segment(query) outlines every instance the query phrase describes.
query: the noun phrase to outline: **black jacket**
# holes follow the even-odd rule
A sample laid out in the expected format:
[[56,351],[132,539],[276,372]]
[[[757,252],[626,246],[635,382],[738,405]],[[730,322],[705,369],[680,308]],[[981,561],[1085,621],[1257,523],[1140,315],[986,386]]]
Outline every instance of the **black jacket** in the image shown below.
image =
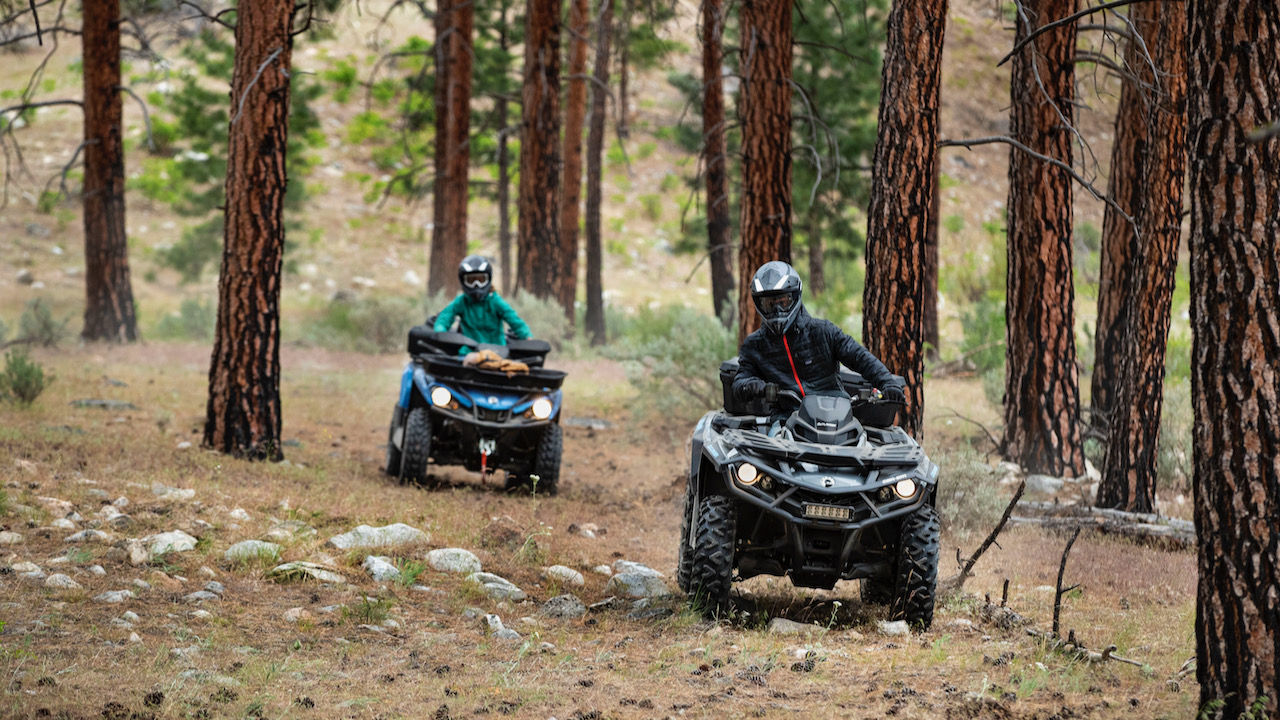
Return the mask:
[[[885,366],[869,351],[829,321],[812,317],[803,308],[786,334],[790,355],[805,393],[839,393],[838,372],[841,363],[862,375],[879,389],[901,385]],[[736,398],[746,400],[760,396],[768,383],[777,384],[780,389],[799,393],[783,339],[762,326],[744,340],[739,352],[739,368],[731,388]]]

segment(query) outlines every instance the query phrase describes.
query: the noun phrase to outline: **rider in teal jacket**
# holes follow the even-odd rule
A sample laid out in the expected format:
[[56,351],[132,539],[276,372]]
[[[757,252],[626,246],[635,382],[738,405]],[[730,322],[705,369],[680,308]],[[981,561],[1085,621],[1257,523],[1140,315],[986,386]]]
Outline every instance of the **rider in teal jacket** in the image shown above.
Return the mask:
[[459,266],[459,276],[463,291],[437,315],[433,329],[438,332],[449,331],[456,317],[460,320],[459,332],[479,343],[506,345],[506,334],[503,327],[505,323],[516,338],[525,339],[531,337],[531,330],[511,306],[492,289],[492,265],[484,257],[473,255],[465,258]]

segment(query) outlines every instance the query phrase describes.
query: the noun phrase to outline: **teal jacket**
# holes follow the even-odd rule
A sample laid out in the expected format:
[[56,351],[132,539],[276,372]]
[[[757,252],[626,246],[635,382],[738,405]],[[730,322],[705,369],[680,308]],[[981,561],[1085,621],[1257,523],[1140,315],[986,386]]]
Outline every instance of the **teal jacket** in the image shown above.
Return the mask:
[[478,343],[506,345],[506,335],[503,328],[504,321],[508,325],[515,336],[522,339],[531,337],[531,332],[528,326],[510,305],[495,292],[490,292],[483,300],[473,300],[464,293],[460,293],[453,301],[440,312],[435,321],[433,329],[438,332],[450,331],[455,318],[460,318],[460,332]]

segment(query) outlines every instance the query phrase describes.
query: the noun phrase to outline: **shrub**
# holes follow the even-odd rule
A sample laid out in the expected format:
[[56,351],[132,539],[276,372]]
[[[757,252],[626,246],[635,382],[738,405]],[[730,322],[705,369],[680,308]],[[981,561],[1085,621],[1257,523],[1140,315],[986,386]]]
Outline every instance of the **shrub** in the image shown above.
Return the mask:
[[615,331],[618,342],[609,354],[625,363],[629,380],[640,392],[640,405],[668,414],[694,415],[719,406],[723,400],[718,368],[722,361],[735,355],[737,350],[736,335],[715,319],[685,307],[669,306],[656,310],[644,310],[620,323]]
[[551,299],[540,299],[527,292],[522,292],[509,297],[503,296],[530,327],[533,337],[548,341],[556,350],[562,350],[573,343],[576,337],[574,326],[570,324],[558,302]]
[[1193,473],[1193,460],[1192,456],[1194,416],[1192,405],[1190,381],[1185,378],[1171,379],[1165,385],[1156,460],[1157,480],[1160,487],[1172,490],[1188,491]]
[[943,527],[949,530],[986,532],[992,528],[1009,500],[999,486],[997,476],[979,453],[971,448],[964,448],[959,450],[940,453],[933,458],[940,468],[936,505]]
[[423,322],[425,318],[419,305],[413,299],[402,297],[382,297],[356,298],[340,294],[330,301],[319,318],[312,318],[304,323],[301,340],[306,344],[333,349],[375,353],[403,350],[407,333],[410,328]]
[[961,345],[962,354],[968,358],[980,374],[1004,366],[1006,330],[1005,321],[1005,303],[1003,297],[998,298],[984,298],[966,308],[962,314],[961,321],[964,335]]
[[30,406],[43,391],[46,385],[46,379],[42,366],[30,359],[25,349],[20,348],[6,353],[4,370],[0,375],[0,397],[13,400],[22,406]]
[[19,339],[47,347],[55,346],[66,337],[70,314],[61,320],[54,318],[51,308],[40,297],[27,302],[19,323]]
[[183,301],[178,311],[165,316],[160,320],[155,329],[156,336],[160,338],[198,340],[212,340],[215,328],[216,318],[214,306],[204,300],[188,298]]

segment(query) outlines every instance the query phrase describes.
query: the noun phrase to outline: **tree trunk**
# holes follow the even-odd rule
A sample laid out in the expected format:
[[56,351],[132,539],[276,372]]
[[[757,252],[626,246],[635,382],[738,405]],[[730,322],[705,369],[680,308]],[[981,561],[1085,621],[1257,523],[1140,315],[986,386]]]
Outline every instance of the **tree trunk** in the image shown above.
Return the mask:
[[[1080,476],[1085,470],[1079,415],[1079,395],[1074,332],[1072,272],[1072,188],[1069,173],[1016,149],[1011,150],[1009,171],[1005,433],[1001,446],[1002,455],[1030,472],[1061,476]],[[1013,58],[1011,128],[1014,138],[1035,151],[1070,165],[1072,161],[1072,130],[1076,25],[1070,23],[1042,35]],[[1033,0],[1022,5],[1029,20],[1018,20],[1016,38],[1020,41],[1033,29],[1071,14],[1076,8],[1076,0]]]
[[723,86],[723,35],[725,19],[724,0],[702,0],[703,135],[703,160],[706,188],[706,204],[708,235],[708,260],[711,282],[711,296],[715,315],[727,324],[732,322],[733,292],[734,285],[731,228],[731,204],[729,199],[726,142],[726,119]]
[[[504,93],[495,100],[495,109],[499,128],[497,160],[498,167],[497,190],[497,200],[499,220],[498,235],[501,282],[501,291],[505,293],[513,292],[512,275],[509,195],[510,185],[509,126],[509,103]],[[499,46],[505,59],[510,46],[510,39],[507,30],[507,3],[503,2],[501,6],[498,32]]]
[[1278,122],[1276,100],[1280,93],[1280,7],[1269,0],[1243,0],[1234,3],[1188,0],[1188,136],[1191,203],[1192,391],[1194,414],[1194,517],[1198,535],[1197,672],[1202,707],[1216,699],[1224,702],[1216,717],[1237,719],[1264,695],[1268,698],[1259,717],[1280,718],[1280,552],[1280,375],[1280,136],[1251,140],[1250,133]]
[[906,380],[907,407],[899,418],[904,431],[919,439],[923,432],[923,352],[924,256],[936,176],[938,111],[947,0],[912,1],[896,0],[889,15],[876,148],[873,163],[871,196],[868,214],[866,281],[864,291],[863,338],[867,348]]
[[606,328],[604,314],[602,278],[602,241],[601,237],[602,161],[606,120],[609,72],[610,42],[613,29],[613,0],[601,0],[597,16],[597,41],[594,76],[591,93],[591,108],[587,149],[586,231],[586,308],[585,323],[592,345],[602,345],[606,340]]
[[806,231],[808,242],[808,258],[809,272],[808,287],[813,296],[825,292],[825,281],[824,266],[825,260],[820,206],[816,202],[809,207],[806,217]]
[[517,282],[519,287],[542,299],[557,299],[561,283],[559,210],[560,176],[560,121],[559,108],[560,74],[560,0],[529,0],[527,12],[520,160],[518,209],[519,215],[518,247],[520,268]]
[[474,20],[474,4],[469,0],[441,0],[434,22],[436,35],[435,59],[437,72],[435,86],[436,120],[435,177],[433,194],[434,218],[429,273],[428,292],[434,294],[457,287],[457,268],[467,253],[467,233],[470,107],[472,84],[472,35]]
[[279,298],[284,240],[283,208],[286,186],[286,148],[290,94],[292,0],[261,0],[240,5],[236,20],[226,194],[225,240],[221,268],[215,342],[212,355],[204,444],[219,451],[253,459],[282,460],[279,343],[280,323]]
[[86,300],[82,338],[87,341],[132,342],[138,339],[127,252],[124,193],[125,183],[120,86],[120,13],[118,0],[103,0],[85,4],[82,30],[84,106],[84,181],[83,187]]
[[790,4],[773,0],[742,0],[740,14],[742,43],[741,56],[742,77],[739,108],[742,115],[742,195],[739,265],[738,331],[740,340],[759,327],[760,321],[751,300],[750,279],[760,266],[772,260],[791,261],[791,95],[792,21]]
[[927,222],[923,253],[922,276],[924,297],[923,314],[923,335],[926,359],[932,361],[937,360],[939,343],[938,292],[940,201],[939,162],[935,160],[935,169],[932,200]]
[[1145,121],[1143,150],[1139,167],[1123,169],[1142,181],[1143,193],[1136,199],[1135,218],[1141,235],[1125,305],[1127,340],[1120,349],[1120,375],[1111,409],[1109,442],[1096,504],[1137,512],[1155,512],[1156,462],[1162,404],[1165,358],[1181,224],[1183,186],[1186,157],[1186,35],[1185,8],[1180,2],[1151,2],[1135,5],[1130,13],[1135,26],[1144,33],[1145,43],[1158,72]]
[[629,137],[629,59],[630,19],[634,10],[634,0],[626,0],[616,33],[618,43],[619,61],[618,101],[617,106],[616,130],[619,138],[625,139]]
[[[1101,241],[1100,276],[1095,341],[1095,358],[1091,381],[1091,425],[1104,432],[1108,431],[1114,396],[1119,389],[1120,359],[1127,335],[1125,304],[1137,270],[1135,258],[1139,252],[1132,225],[1109,204],[1105,207]],[[1142,159],[1147,152],[1146,117],[1146,88],[1152,87],[1153,81],[1147,59],[1132,40],[1125,48],[1125,65],[1133,77],[1123,75],[1119,105],[1116,116],[1107,194],[1127,213],[1135,217],[1145,182],[1141,175]],[[1154,36],[1150,13],[1145,10],[1152,3],[1140,3],[1132,7],[1132,24],[1144,39]]]
[[570,45],[568,76],[569,86],[566,101],[564,145],[564,182],[560,219],[561,245],[561,284],[558,295],[570,325],[575,321],[574,302],[576,297],[579,244],[579,206],[581,201],[583,128],[586,111],[587,34],[590,30],[588,0],[571,0],[569,29]]

